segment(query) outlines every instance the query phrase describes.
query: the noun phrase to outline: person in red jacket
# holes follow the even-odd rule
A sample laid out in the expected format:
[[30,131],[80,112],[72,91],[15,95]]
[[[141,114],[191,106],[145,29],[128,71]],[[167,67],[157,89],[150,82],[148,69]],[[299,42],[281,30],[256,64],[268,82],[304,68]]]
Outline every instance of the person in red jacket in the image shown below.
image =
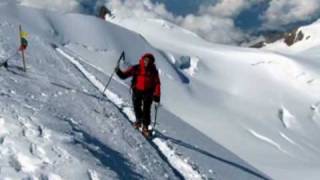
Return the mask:
[[116,68],[116,72],[118,76],[122,79],[126,79],[127,78],[132,77],[132,81],[131,85],[132,91],[132,99],[136,118],[136,122],[134,124],[134,128],[139,129],[143,124],[142,132],[145,137],[149,137],[150,133],[148,128],[151,122],[151,110],[152,102],[154,101],[158,104],[160,103],[160,99],[161,91],[160,85],[161,85],[159,76],[158,71],[154,63],[155,59],[153,55],[149,53],[142,55],[139,64],[131,66],[127,70],[123,71],[118,67]]

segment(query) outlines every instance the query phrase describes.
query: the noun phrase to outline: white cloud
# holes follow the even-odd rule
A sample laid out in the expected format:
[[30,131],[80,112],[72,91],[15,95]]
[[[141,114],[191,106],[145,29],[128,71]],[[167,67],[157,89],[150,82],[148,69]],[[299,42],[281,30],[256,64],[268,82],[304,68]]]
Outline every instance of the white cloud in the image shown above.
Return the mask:
[[17,1],[21,3],[19,4],[26,6],[30,6],[36,8],[46,9],[56,11],[68,12],[75,11],[79,11],[81,8],[80,3],[76,0],[19,0]]
[[244,39],[245,35],[242,31],[237,29],[234,25],[233,19],[229,18],[218,17],[207,15],[198,16],[190,15],[189,15],[182,19],[182,21],[178,23],[183,27],[192,31],[196,33],[209,41],[223,43],[228,44],[232,44],[238,42],[239,42]]
[[189,15],[184,18],[180,20],[179,24],[183,27],[195,32],[206,39],[210,41],[222,43],[230,44],[244,40],[246,35],[239,29],[235,27],[234,22],[234,18],[238,15],[244,10],[250,7],[254,4],[260,2],[261,0],[250,1],[246,0],[220,0],[216,4],[209,6],[201,6],[199,11],[197,15]]
[[107,1],[106,5],[112,9],[117,16],[126,17],[130,17],[135,16],[133,17],[154,18],[163,18],[173,20],[174,18],[172,14],[168,12],[163,4],[154,4],[149,0],[123,0],[125,1],[119,0],[107,0]]
[[204,38],[210,41],[221,43],[225,43],[229,44],[241,41],[245,36],[243,32],[235,27],[233,18],[237,15],[243,10],[250,7],[251,5],[262,0],[253,1],[243,0],[220,0],[217,4],[209,6],[201,6],[198,13],[196,15],[190,14],[185,17],[175,17],[172,13],[168,12],[163,4],[154,4],[149,0],[127,0],[123,1],[119,0],[111,0],[106,4],[116,11],[117,16],[122,16],[128,17],[132,16],[148,18],[164,18],[198,34]]
[[250,7],[253,4],[262,0],[248,1],[250,0],[219,0],[216,4],[209,6],[201,6],[197,14],[191,14],[184,17],[178,17],[167,11],[164,4],[154,4],[149,0],[99,0],[95,1],[85,0],[19,0],[21,4],[40,8],[66,12],[75,11],[80,11],[84,9],[84,5],[88,5],[95,7],[98,5],[105,4],[112,9],[116,16],[127,17],[136,16],[134,17],[153,18],[162,18],[168,20],[194,32],[206,39],[210,41],[221,43],[234,43],[243,40],[244,36],[245,36],[243,32],[235,27],[233,18],[239,14],[243,10]]
[[273,0],[270,2],[270,6],[268,9],[262,17],[264,21],[263,27],[269,29],[278,29],[280,25],[281,26],[300,21],[307,20],[311,18],[319,12],[320,8],[320,0]]
[[[213,16],[224,17],[233,17],[239,14],[239,13],[245,9],[250,7],[254,2],[254,1],[242,0],[222,0],[217,3],[217,4],[210,6],[201,6],[200,9],[199,13],[203,15],[205,14],[209,14]],[[256,2],[259,0],[255,1],[255,3]]]

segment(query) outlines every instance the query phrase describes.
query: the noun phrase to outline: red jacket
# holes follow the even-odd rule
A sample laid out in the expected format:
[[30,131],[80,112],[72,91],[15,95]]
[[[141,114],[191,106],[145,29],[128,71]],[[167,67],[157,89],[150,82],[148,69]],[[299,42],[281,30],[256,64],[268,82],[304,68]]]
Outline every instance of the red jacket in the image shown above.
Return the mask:
[[[159,76],[158,71],[154,63],[154,58],[152,54],[146,54],[140,59],[139,64],[130,67],[126,70],[122,72],[121,70],[117,70],[117,74],[121,79],[125,79],[129,77],[133,77],[131,86],[133,90],[136,90],[147,93],[150,92],[152,93],[154,97],[160,98],[161,92],[161,85]],[[153,59],[147,67],[145,67],[143,58],[147,56],[148,56],[152,58],[150,59]]]

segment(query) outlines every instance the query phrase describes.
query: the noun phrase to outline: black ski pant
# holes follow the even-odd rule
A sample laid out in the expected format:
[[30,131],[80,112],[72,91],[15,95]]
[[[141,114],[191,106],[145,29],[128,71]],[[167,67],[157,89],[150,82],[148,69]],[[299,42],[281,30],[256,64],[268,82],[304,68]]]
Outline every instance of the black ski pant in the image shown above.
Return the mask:
[[134,108],[135,115],[138,123],[142,123],[145,127],[148,127],[150,125],[151,121],[151,107],[153,99],[152,92],[143,92],[135,90],[133,90],[132,97],[133,104]]

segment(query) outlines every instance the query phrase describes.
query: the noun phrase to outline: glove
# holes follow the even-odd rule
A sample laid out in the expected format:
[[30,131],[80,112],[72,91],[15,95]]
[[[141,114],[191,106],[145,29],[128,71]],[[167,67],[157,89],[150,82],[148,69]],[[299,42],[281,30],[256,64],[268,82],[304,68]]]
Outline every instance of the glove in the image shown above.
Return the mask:
[[153,101],[157,103],[160,103],[160,97],[158,96],[153,96]]

